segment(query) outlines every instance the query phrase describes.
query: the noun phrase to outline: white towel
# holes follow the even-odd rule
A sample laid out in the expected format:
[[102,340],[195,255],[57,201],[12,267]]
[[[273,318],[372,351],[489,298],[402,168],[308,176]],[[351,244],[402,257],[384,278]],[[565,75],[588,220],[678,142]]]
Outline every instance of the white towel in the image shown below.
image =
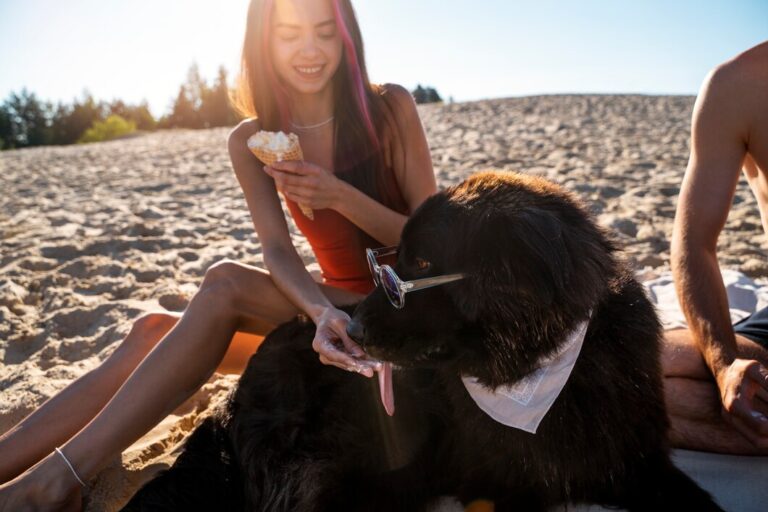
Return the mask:
[[[768,305],[768,284],[762,280],[756,281],[737,271],[728,269],[721,270],[728,298],[732,323],[736,323],[750,314]],[[670,272],[665,272],[643,282],[648,292],[649,297],[656,307],[665,330],[680,328],[687,328],[687,323],[679,304],[672,277]]]

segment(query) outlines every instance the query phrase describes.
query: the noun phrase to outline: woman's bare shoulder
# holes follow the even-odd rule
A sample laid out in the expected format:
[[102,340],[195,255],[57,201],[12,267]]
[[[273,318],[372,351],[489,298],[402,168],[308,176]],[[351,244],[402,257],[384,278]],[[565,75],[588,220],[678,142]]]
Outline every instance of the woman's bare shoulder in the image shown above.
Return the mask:
[[393,106],[402,111],[399,113],[405,113],[406,111],[415,110],[415,102],[411,93],[404,87],[400,85],[391,83],[381,84],[378,88],[380,95],[391,103]]
[[244,148],[248,138],[261,129],[258,120],[259,119],[251,118],[242,121],[231,130],[228,136],[228,144],[230,148],[236,147],[237,148]]
[[414,98],[410,92],[405,88],[396,84],[387,83],[379,86],[379,93],[391,110],[394,118],[401,130],[408,130],[412,128],[416,122],[420,123],[419,116]]

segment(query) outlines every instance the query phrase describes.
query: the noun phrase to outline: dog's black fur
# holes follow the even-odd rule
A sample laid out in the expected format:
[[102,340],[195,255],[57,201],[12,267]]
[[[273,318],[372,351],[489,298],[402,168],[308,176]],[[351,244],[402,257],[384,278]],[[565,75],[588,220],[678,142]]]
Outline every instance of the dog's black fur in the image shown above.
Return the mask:
[[[376,381],[320,364],[311,346],[315,325],[297,320],[282,325],[267,336],[259,350],[252,358],[224,410],[209,418],[191,434],[184,450],[173,466],[143,487],[123,510],[128,511],[229,510],[297,511],[322,510],[416,510],[435,493],[429,490],[428,468],[439,438],[440,404],[434,402],[434,372],[430,370],[396,372],[397,413],[391,418],[383,412]],[[423,489],[414,485],[413,476],[425,482]],[[424,460],[423,470],[417,470],[414,461]],[[400,487],[408,492],[392,491]],[[408,465],[408,471],[397,470]]]
[[[320,364],[310,347],[314,326],[295,320],[273,331],[250,362],[226,410],[197,429],[173,468],[143,488],[124,510],[178,510],[184,503],[201,504],[231,496],[224,506],[231,510],[310,511],[333,510],[422,510],[437,496],[454,495],[464,502],[479,498],[495,500],[497,510],[543,510],[565,502],[592,502],[634,510],[719,510],[710,497],[670,462],[659,360],[661,329],[651,304],[627,267],[616,256],[616,248],[576,199],[545,180],[507,173],[483,173],[424,202],[404,228],[395,271],[404,280],[459,272],[468,275],[462,280],[407,295],[403,310],[392,308],[379,287],[357,307],[348,330],[372,356],[395,363],[396,414],[391,418],[383,414],[375,382]],[[576,325],[589,318],[589,329],[569,380],[534,435],[499,424],[482,412],[467,394],[459,375],[471,375],[490,388],[515,382],[537,369],[538,361],[555,352]]]

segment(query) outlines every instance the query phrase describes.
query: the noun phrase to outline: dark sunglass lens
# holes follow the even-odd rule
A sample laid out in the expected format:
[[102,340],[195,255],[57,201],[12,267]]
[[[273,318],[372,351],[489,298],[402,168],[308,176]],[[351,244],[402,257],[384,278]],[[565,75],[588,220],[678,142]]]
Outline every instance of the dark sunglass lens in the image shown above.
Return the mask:
[[382,266],[380,275],[383,287],[386,294],[390,301],[397,307],[402,307],[402,300],[398,283],[398,280],[393,270],[386,266]]

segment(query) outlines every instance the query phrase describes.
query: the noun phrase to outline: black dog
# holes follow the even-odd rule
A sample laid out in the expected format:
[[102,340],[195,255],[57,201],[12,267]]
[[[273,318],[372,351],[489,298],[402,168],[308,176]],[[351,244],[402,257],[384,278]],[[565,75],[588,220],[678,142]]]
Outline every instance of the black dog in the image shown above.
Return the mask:
[[[376,381],[320,364],[311,346],[315,330],[313,324],[297,319],[279,327],[267,336],[245,371],[224,409],[208,419],[193,432],[173,466],[140,489],[123,511],[221,510],[225,511],[418,510],[436,494],[427,486],[429,463],[436,449],[440,431],[435,422],[440,404],[434,402],[434,371],[396,371],[394,386],[398,396],[397,414],[391,418],[383,410]],[[425,460],[424,469],[416,475],[414,461]]]
[[[507,173],[483,173],[427,200],[406,224],[393,273],[404,281],[461,273],[465,278],[405,295],[402,309],[394,308],[381,285],[358,306],[348,329],[370,355],[395,365],[393,386],[397,409],[392,418],[383,413],[374,382],[320,364],[310,346],[314,327],[294,321],[273,332],[250,362],[226,411],[197,430],[172,469],[140,490],[125,510],[171,510],[209,506],[234,510],[424,510],[436,496],[453,495],[465,502],[481,497],[495,501],[497,510],[545,510],[560,503],[589,502],[635,510],[719,510],[710,497],[670,462],[659,361],[660,325],[642,287],[615,254],[616,248],[574,198],[545,180]],[[534,373],[547,358],[558,353],[571,332],[588,321],[581,352],[563,389],[533,434],[498,423],[476,405],[459,377],[473,377],[488,389],[511,385]]]

